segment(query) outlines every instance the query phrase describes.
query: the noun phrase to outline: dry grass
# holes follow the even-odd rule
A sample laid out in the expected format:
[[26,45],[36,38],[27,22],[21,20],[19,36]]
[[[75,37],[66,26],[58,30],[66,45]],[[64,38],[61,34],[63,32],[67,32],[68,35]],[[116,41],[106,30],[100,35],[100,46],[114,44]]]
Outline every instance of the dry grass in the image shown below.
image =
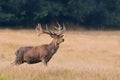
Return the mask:
[[48,67],[44,67],[42,63],[34,64],[30,65],[25,63],[19,66],[13,66],[9,64],[14,60],[15,56],[14,53],[19,47],[23,46],[27,46],[32,45],[30,46],[40,45],[45,43],[49,43],[51,39],[48,35],[43,35],[39,37],[37,37],[35,31],[29,30],[15,30],[17,31],[11,30],[0,30],[0,76],[0,80],[120,80],[120,32],[118,31],[114,32],[108,31],[110,32],[96,31],[91,31],[73,32],[75,31],[66,32],[65,37],[65,42],[61,44],[60,48],[58,51],[51,60],[48,65]]

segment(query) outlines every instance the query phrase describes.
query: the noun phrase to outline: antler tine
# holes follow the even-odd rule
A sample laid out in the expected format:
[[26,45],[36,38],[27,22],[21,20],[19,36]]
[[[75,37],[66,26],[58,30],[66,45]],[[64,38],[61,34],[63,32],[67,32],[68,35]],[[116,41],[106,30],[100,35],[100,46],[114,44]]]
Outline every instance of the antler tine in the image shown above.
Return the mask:
[[57,23],[57,24],[59,28],[58,27],[59,30],[62,29],[62,28],[58,22]]
[[52,27],[56,30],[59,30],[58,27],[54,26]]
[[62,35],[66,30],[65,25],[63,24],[62,28],[58,22],[57,23],[58,27],[59,28],[55,27],[59,32],[58,31],[58,35]]
[[35,30],[39,33],[38,36],[40,36],[43,32],[42,28],[40,23],[37,24],[39,25],[37,25]]
[[38,24],[35,29],[38,33],[41,29],[41,24],[38,23]]
[[57,30],[60,32],[58,34],[61,32],[62,28],[58,22],[57,21],[58,28]]
[[41,24],[39,24],[36,26],[36,30],[39,34],[37,35],[40,36],[42,34],[49,34],[49,35],[53,34],[48,28],[46,24],[46,30],[43,30],[41,26]]
[[56,22],[58,26],[59,28],[60,26],[61,25],[57,22]]
[[46,25],[46,30],[51,34],[56,34],[48,29],[47,24]]
[[66,28],[64,24],[63,25],[62,29],[60,29],[59,34],[60,35],[62,35],[66,30]]
[[63,22],[63,34],[66,30],[66,28]]
[[46,26],[46,30],[50,31],[49,30],[47,26],[47,23]]

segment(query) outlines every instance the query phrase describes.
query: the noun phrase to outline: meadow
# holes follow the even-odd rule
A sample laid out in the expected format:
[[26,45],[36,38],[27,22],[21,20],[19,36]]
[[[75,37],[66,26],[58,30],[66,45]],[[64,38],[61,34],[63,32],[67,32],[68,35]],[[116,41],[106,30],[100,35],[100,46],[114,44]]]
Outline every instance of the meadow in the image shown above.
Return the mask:
[[21,66],[14,66],[10,64],[15,60],[15,54],[14,54],[17,49],[22,46],[35,46],[43,44],[49,44],[52,39],[47,35],[42,35],[38,37],[36,32],[33,30],[15,30],[3,29],[1,30],[0,31],[0,80],[120,80],[120,31],[67,31],[65,34],[64,39],[65,37],[65,42],[61,44],[59,49],[57,52],[49,62],[47,67],[43,66],[43,64],[41,63],[33,64],[29,64],[25,63],[20,65]]

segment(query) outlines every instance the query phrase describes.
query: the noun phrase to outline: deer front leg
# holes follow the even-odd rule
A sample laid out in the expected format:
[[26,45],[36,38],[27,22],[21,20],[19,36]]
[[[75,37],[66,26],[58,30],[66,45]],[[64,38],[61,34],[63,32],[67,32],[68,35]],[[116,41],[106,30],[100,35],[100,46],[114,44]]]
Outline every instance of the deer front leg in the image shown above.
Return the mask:
[[45,67],[46,65],[47,67],[47,60],[46,59],[42,59],[42,61]]

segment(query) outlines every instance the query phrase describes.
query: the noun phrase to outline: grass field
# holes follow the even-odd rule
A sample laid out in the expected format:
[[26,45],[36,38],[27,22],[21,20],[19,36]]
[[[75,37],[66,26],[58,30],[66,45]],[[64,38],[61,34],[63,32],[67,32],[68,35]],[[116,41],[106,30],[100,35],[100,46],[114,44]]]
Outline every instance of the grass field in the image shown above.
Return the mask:
[[43,44],[48,43],[52,40],[51,39],[48,35],[42,35],[38,37],[36,32],[32,30],[0,30],[0,80],[120,80],[120,31],[93,31],[69,31],[65,33],[65,42],[60,45],[60,48],[50,61],[48,64],[48,67],[44,67],[42,63],[32,64],[30,65],[25,63],[19,66],[14,66],[9,64],[14,61],[15,57],[14,53],[19,47],[24,46],[34,46]]

